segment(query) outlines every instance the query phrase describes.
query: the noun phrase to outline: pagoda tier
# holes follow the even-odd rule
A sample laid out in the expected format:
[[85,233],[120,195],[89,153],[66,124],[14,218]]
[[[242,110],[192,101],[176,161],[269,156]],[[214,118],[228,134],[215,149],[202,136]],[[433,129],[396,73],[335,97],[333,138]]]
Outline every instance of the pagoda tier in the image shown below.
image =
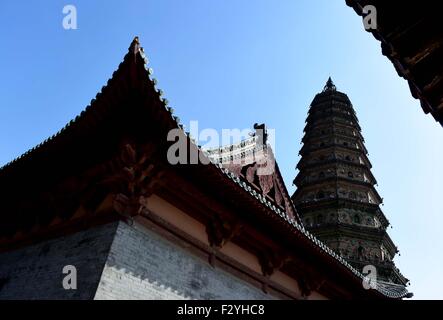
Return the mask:
[[367,156],[367,151],[355,111],[347,95],[338,91],[330,78],[322,92],[316,95],[309,110],[304,131],[303,146],[300,151],[301,159],[297,165],[299,172],[294,181],[297,189],[292,198],[298,212],[306,227],[331,248],[347,260],[352,265],[360,270],[367,265],[375,266],[380,280],[404,285],[408,282],[395,267],[393,260],[398,250],[386,232],[389,222],[380,208],[383,200],[374,187],[377,183],[371,172],[371,164]]

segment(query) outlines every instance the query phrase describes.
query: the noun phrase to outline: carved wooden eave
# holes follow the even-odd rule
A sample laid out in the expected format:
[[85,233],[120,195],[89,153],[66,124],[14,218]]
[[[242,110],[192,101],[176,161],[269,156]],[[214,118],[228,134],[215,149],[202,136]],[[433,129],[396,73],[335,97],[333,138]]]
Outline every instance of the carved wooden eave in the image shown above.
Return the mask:
[[411,1],[406,5],[401,5],[393,1],[373,0],[346,0],[346,4],[354,9],[357,14],[363,17],[363,8],[367,5],[373,5],[377,10],[377,29],[369,30],[377,40],[381,42],[382,53],[392,62],[399,76],[407,80],[413,97],[420,100],[421,106],[425,113],[431,113],[436,120],[443,126],[443,30],[441,26],[441,19],[439,3],[435,1],[426,2],[418,1]]
[[[190,149],[198,152],[201,157],[208,156],[181,130],[182,126],[151,78],[143,51],[136,37],[122,63],[107,84],[86,109],[57,134],[0,169],[0,199],[3,206],[0,224],[0,251],[10,250],[48,238],[60,236],[112,221],[154,221],[159,232],[164,229],[205,253],[214,266],[221,260],[253,278],[266,289],[270,283],[269,276],[277,270],[281,270],[297,279],[302,286],[305,295],[314,290],[325,292],[336,298],[350,297],[362,299],[377,298],[403,298],[408,292],[392,293],[388,290],[363,290],[362,283],[363,275],[304,229],[290,200],[277,165],[274,174],[258,182],[246,174],[235,174],[222,166],[214,164],[170,165],[166,159],[167,151],[172,142],[166,141],[167,133],[172,129],[179,129]],[[151,195],[158,195],[172,203],[192,218],[206,226],[208,247],[162,221],[148,210]],[[241,268],[236,261],[232,261],[221,250],[226,244],[232,242],[256,254],[261,264],[261,275]],[[282,197],[271,196],[271,189],[277,189]]]

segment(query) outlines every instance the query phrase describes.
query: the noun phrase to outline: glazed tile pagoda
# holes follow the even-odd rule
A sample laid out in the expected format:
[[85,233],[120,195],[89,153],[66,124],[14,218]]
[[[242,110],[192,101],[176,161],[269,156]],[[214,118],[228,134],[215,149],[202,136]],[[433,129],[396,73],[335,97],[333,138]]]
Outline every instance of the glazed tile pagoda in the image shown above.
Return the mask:
[[322,92],[316,95],[309,110],[304,131],[303,146],[300,152],[301,158],[297,166],[299,172],[294,181],[297,189],[292,198],[298,212],[307,228],[332,249],[345,259],[361,272],[366,265],[376,266],[378,279],[386,282],[405,285],[408,281],[395,266],[393,260],[398,251],[386,230],[390,224],[380,208],[383,201],[374,186],[377,182],[371,172],[371,164],[368,158],[360,126],[351,102],[345,93],[338,92],[330,77]]

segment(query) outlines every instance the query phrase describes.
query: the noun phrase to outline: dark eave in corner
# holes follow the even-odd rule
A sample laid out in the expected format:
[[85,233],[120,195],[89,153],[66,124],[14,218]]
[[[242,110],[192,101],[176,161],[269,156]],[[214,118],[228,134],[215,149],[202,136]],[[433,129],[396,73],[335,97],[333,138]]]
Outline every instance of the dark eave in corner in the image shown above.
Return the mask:
[[382,53],[390,59],[399,75],[407,80],[413,97],[420,100],[424,112],[432,114],[436,121],[443,125],[443,28],[441,22],[441,13],[438,1],[429,1],[425,2],[416,0],[408,1],[407,4],[394,1],[378,0],[346,0],[346,4],[354,9],[357,14],[364,17],[363,8],[367,5],[373,5],[377,10],[377,30],[369,30],[377,40],[381,42]]

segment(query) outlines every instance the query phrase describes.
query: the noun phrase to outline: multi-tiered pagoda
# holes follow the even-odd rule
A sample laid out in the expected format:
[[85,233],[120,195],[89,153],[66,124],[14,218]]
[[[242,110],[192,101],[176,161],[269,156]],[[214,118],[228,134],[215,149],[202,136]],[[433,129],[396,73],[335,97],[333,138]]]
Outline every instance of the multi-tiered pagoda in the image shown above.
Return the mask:
[[304,145],[300,151],[301,159],[297,166],[299,172],[294,181],[297,189],[292,198],[305,225],[308,229],[360,271],[367,265],[376,267],[378,280],[405,285],[408,281],[394,265],[393,259],[398,250],[385,230],[390,224],[380,208],[383,200],[374,187],[376,180],[371,172],[371,168],[358,120],[352,105],[347,95],[337,90],[330,77],[323,91],[316,95],[310,107],[302,141]]

